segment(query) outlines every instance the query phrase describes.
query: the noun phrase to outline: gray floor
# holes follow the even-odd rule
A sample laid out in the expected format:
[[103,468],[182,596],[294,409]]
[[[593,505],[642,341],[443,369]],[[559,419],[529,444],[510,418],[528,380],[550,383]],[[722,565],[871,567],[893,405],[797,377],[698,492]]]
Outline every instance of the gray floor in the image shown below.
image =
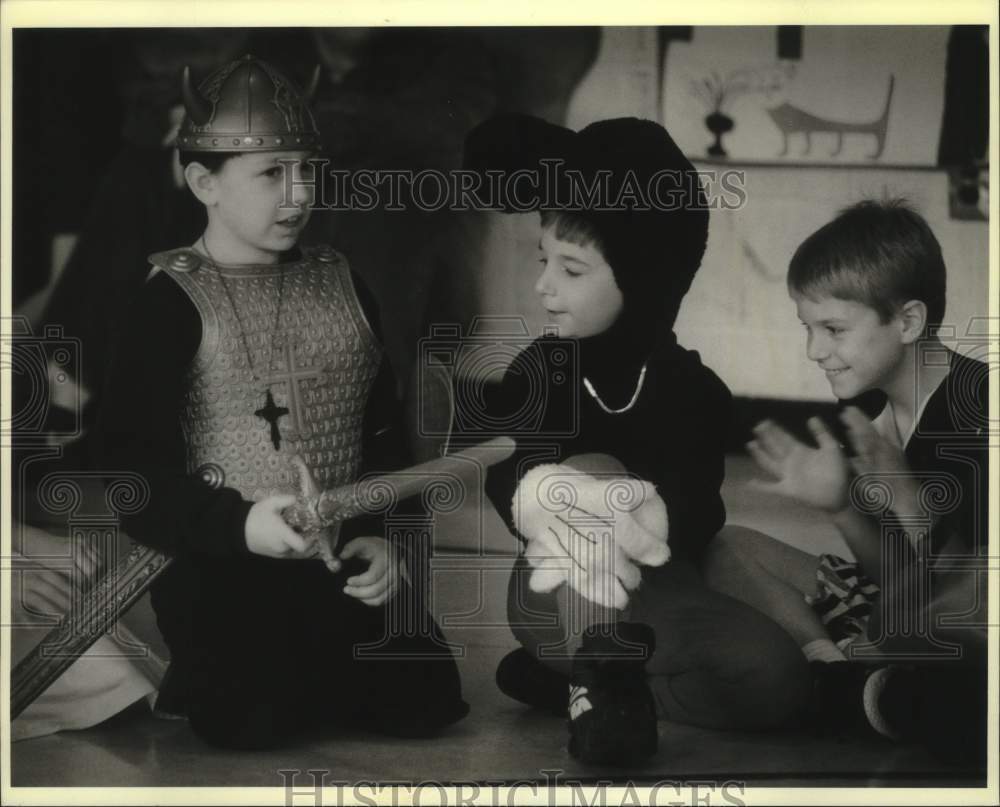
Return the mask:
[[[833,785],[940,786],[973,784],[960,771],[937,764],[919,749],[874,742],[821,740],[794,732],[751,734],[710,731],[661,722],[659,754],[648,764],[628,770],[584,768],[567,754],[565,721],[533,712],[501,695],[492,681],[496,663],[516,643],[503,622],[502,606],[511,546],[494,513],[486,513],[487,572],[453,570],[436,578],[436,611],[443,620],[448,637],[462,648],[461,667],[466,697],[473,707],[472,715],[435,741],[412,741],[354,734],[303,740],[295,749],[242,755],[213,749],[194,737],[184,722],[158,720],[140,711],[125,713],[98,727],[16,743],[11,750],[13,786],[283,786],[282,770],[329,770],[326,781],[545,781],[558,769],[563,780],[626,779],[648,784],[660,780],[746,780],[750,785],[808,787]],[[813,552],[842,548],[834,532],[818,524],[815,514],[747,489],[751,468],[744,458],[732,458],[725,490],[730,522],[757,527]],[[478,513],[471,509],[455,513],[441,529],[440,545],[465,550],[445,562],[468,567],[468,534],[479,534]]]

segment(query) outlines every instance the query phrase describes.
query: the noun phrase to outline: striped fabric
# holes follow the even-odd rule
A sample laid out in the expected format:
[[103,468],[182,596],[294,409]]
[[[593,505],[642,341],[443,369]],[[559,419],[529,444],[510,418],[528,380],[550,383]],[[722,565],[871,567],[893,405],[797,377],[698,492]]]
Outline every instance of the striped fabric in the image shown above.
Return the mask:
[[830,635],[831,639],[842,651],[866,631],[874,600],[880,588],[861,572],[859,565],[834,555],[823,554],[817,569],[818,595],[804,597],[817,614]]

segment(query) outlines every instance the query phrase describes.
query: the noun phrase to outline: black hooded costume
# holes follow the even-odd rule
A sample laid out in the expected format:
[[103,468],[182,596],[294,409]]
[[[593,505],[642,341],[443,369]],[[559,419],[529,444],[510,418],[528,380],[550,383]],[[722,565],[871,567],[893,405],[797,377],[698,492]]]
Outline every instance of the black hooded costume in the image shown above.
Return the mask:
[[[532,392],[532,373],[548,379],[561,368],[568,371],[567,383],[546,385],[538,416],[516,434],[517,450],[511,459],[490,469],[485,489],[502,517],[520,540],[511,516],[512,495],[527,471],[542,463],[559,463],[581,454],[609,454],[632,474],[654,484],[667,509],[672,559],[662,567],[642,567],[642,583],[623,612],[604,608],[600,620],[644,622],[654,628],[657,650],[645,666],[660,718],[713,727],[756,728],[780,724],[795,714],[805,700],[808,675],[802,653],[778,626],[753,609],[706,588],[698,568],[706,546],[726,521],[720,492],[731,397],[724,383],[691,351],[679,346],[672,330],[677,311],[699,265],[707,242],[708,210],[693,167],[659,124],[633,119],[601,121],[576,132],[521,116],[490,120],[473,132],[467,142],[466,164],[476,170],[538,168],[543,158],[553,158],[588,182],[609,168],[609,210],[590,204],[572,209],[566,187],[539,187],[538,208],[570,214],[597,237],[589,238],[608,262],[623,296],[623,309],[615,323],[601,334],[574,340],[577,362],[565,362],[565,340],[545,336],[534,341],[511,365],[491,402],[498,421],[519,410]],[[508,604],[511,629],[536,662],[533,670],[503,662],[497,676],[500,687],[517,698],[527,680],[538,680],[551,698],[527,693],[526,701],[565,711],[569,666],[578,639],[566,628],[569,598],[580,596],[565,585],[549,593],[533,592],[528,585],[531,569],[522,554],[511,577]],[[659,199],[637,198],[628,188],[654,192],[659,181]],[[541,644],[560,649],[555,656],[538,652]]]

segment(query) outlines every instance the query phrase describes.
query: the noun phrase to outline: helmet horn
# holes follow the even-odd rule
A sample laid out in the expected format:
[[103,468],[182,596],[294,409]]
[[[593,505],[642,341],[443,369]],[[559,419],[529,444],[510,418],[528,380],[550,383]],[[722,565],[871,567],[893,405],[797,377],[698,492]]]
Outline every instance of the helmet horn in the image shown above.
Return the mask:
[[184,105],[188,115],[193,123],[198,126],[202,126],[211,120],[213,113],[213,106],[193,85],[189,66],[185,66],[183,70],[182,83],[182,96]]
[[305,91],[305,98],[307,103],[311,103],[313,100],[320,81],[321,71],[321,67],[318,63],[314,68],[310,79]]

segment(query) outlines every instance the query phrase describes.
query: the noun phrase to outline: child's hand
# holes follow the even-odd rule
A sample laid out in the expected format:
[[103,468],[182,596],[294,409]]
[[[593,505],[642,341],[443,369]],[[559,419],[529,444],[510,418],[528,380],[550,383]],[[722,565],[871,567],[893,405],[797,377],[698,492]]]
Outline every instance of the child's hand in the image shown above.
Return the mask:
[[818,444],[818,448],[812,448],[800,442],[772,421],[763,421],[754,428],[755,439],[747,444],[748,451],[761,468],[776,477],[776,481],[768,483],[752,482],[755,487],[789,497],[811,506],[833,513],[844,509],[848,502],[848,466],[840,446],[818,417],[809,418],[808,425]]
[[[567,582],[583,598],[600,605],[621,610],[626,608],[630,595],[641,583],[641,565],[660,566],[671,558],[668,543],[669,522],[665,504],[651,483],[628,476],[622,464],[608,455],[590,454],[571,457],[561,464],[541,464],[529,470],[520,481],[512,502],[512,515],[515,528],[527,540],[524,556],[533,569],[528,584],[533,591],[548,592]],[[584,516],[600,521],[606,529],[597,530],[572,522]]]
[[879,481],[888,485],[892,493],[891,509],[898,515],[920,515],[922,511],[919,502],[919,485],[913,476],[904,454],[899,448],[881,436],[867,417],[856,407],[847,407],[840,416],[847,428],[847,435],[855,454],[850,464],[858,475],[876,475]]
[[394,549],[385,539],[374,536],[360,536],[347,543],[340,554],[341,561],[355,556],[369,561],[369,568],[361,574],[348,578],[344,592],[370,606],[377,606],[386,602],[394,596],[399,586],[402,571],[399,559]]
[[248,514],[245,525],[245,538],[248,549],[253,553],[272,558],[309,558],[315,556],[318,551],[318,545],[295,532],[283,519],[280,511],[296,502],[296,496],[289,494],[268,497],[254,504]]

